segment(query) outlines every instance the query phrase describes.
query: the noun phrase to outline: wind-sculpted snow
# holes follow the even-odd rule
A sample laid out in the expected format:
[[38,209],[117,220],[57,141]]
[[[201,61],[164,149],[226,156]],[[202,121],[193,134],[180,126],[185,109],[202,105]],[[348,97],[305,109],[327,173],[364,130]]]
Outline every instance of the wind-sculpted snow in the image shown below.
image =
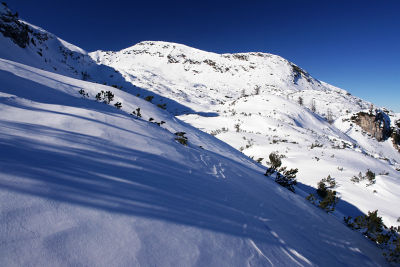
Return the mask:
[[[177,266],[237,266],[256,265],[261,266],[322,265],[377,266],[385,263],[378,250],[357,233],[351,231],[333,217],[312,206],[301,197],[282,188],[263,175],[265,169],[254,163],[242,154],[215,138],[189,126],[149,103],[114,88],[77,80],[6,60],[0,60],[1,93],[0,98],[0,171],[1,235],[0,258],[3,265],[37,265],[44,266],[85,265],[108,266],[112,265]],[[116,98],[109,105],[95,101],[93,95],[99,90],[112,90]],[[186,131],[190,145],[184,146],[175,141],[174,131]],[[129,115],[130,110],[138,106],[142,107],[143,118]],[[167,122],[161,127],[147,121],[148,116]],[[121,111],[111,105],[116,101],[123,102]],[[78,92],[82,88],[90,96],[83,99]]]

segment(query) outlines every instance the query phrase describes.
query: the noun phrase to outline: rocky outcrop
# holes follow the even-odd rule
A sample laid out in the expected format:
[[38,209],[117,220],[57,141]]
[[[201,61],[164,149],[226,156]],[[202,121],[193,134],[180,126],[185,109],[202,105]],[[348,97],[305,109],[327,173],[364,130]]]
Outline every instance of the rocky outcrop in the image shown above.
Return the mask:
[[394,147],[400,152],[400,119],[395,122],[395,127],[392,128],[392,135],[391,135]]
[[374,115],[373,113],[360,112],[356,114],[350,119],[354,122],[362,128],[362,129],[370,134],[379,141],[383,141],[388,139],[392,135],[392,130],[390,126],[390,119],[388,115],[382,111],[376,111]]
[[15,43],[22,48],[24,48],[29,45],[30,39],[29,33],[33,32],[32,31],[29,26],[19,21],[17,13],[13,14],[7,7],[3,2],[0,8],[0,32],[6,37],[11,39]]

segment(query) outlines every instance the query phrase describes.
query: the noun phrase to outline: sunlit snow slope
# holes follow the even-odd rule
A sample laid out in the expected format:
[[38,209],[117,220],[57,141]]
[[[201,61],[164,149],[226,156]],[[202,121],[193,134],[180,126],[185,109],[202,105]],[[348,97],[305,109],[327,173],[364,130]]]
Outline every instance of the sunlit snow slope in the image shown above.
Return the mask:
[[[156,103],[159,96],[175,100],[191,110],[179,110],[173,105],[166,105],[167,110],[180,115],[181,119],[202,130],[212,134],[254,159],[263,158],[262,163],[268,166],[268,156],[272,151],[284,155],[283,164],[299,169],[298,180],[309,187],[303,187],[307,192],[312,193],[320,180],[330,175],[338,182],[337,190],[342,200],[349,202],[358,208],[354,209],[342,204],[338,205],[339,216],[346,215],[356,216],[377,209],[387,225],[397,225],[400,212],[397,203],[400,203],[400,171],[400,153],[393,147],[391,138],[383,142],[379,142],[365,133],[361,128],[348,120],[354,113],[369,109],[371,104],[356,97],[343,90],[318,80],[294,64],[278,56],[264,53],[216,54],[203,51],[178,44],[147,41],[117,52],[97,51],[89,54],[98,64],[105,64],[119,71],[130,83],[153,92]],[[377,174],[376,184],[367,187],[366,182],[356,184],[349,180],[360,172],[364,173],[369,169]],[[399,119],[400,115],[390,112],[391,123]],[[298,104],[301,96],[302,105]]]
[[[80,265],[207,266],[334,265],[367,266],[386,265],[374,244],[345,227],[341,221],[343,215],[355,215],[377,208],[387,223],[392,224],[398,216],[398,174],[394,169],[400,159],[388,142],[378,143],[342,119],[357,111],[368,108],[369,104],[339,89],[314,79],[302,69],[278,56],[262,53],[219,55],[165,42],[144,42],[119,52],[87,52],[37,27],[21,20],[4,6],[0,5],[0,171],[0,261],[4,265]],[[294,194],[274,183],[271,178],[264,176],[265,168],[244,155],[264,158],[274,150],[286,155],[283,164],[300,168],[299,185]],[[305,201],[304,197],[328,172],[338,179],[341,198],[336,216],[328,215]],[[378,176],[376,185],[369,187],[348,182],[351,175],[368,169],[389,171],[387,175]],[[113,92],[115,96],[109,105],[94,100],[100,90]],[[176,132],[186,132],[188,147],[176,142]],[[324,118],[330,112],[336,120],[334,124],[329,124]],[[309,110],[313,98],[318,109],[315,113]],[[322,148],[309,148],[315,141],[324,144]],[[304,98],[304,107],[296,104],[299,95]],[[142,118],[130,114],[141,108]],[[154,96],[152,103],[142,100],[148,96]],[[165,111],[153,104],[166,105]],[[117,102],[122,104],[121,110],[114,107]]]
[[[303,198],[288,191],[263,176],[263,170],[239,152],[232,149],[220,141],[177,120],[166,112],[140,99],[113,88],[73,79],[2,59],[0,63],[1,94],[0,101],[1,118],[0,123],[0,209],[1,262],[5,265],[94,265],[98,266],[121,265],[191,266],[300,265],[334,265],[373,266],[384,263],[378,249],[357,233],[350,230],[339,221],[307,203]],[[123,102],[123,108],[119,110],[112,106],[94,101],[92,96],[100,90],[114,90],[116,100]],[[165,129],[145,120],[135,118],[126,112],[137,106],[142,107],[142,113],[150,115],[157,121],[164,120]],[[175,141],[173,131],[186,131],[190,145],[184,146]],[[80,97],[80,88],[88,92],[90,99]]]

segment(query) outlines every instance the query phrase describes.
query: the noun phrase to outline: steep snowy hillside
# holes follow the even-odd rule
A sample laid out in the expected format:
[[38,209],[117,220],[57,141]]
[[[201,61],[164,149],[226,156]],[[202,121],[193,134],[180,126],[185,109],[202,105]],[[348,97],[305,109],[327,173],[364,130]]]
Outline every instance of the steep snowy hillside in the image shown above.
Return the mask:
[[[346,91],[317,80],[298,66],[278,56],[264,53],[214,54],[178,44],[162,42],[143,42],[118,52],[97,51],[89,53],[40,28],[20,19],[4,5],[0,4],[0,125],[0,210],[1,262],[7,265],[150,265],[161,266],[338,265],[384,265],[379,251],[357,233],[344,228],[343,216],[355,216],[377,209],[387,225],[398,225],[400,194],[400,115],[392,112],[370,109],[371,104],[351,95]],[[341,198],[332,217],[304,200],[309,193],[314,193],[318,182],[329,175],[337,180],[335,188]],[[280,153],[283,165],[299,169],[296,195],[277,185],[271,177],[265,177],[268,155],[272,152]],[[357,180],[361,171],[363,176],[369,170],[376,174],[374,181]]]
[[[264,53],[216,54],[195,49],[183,45],[163,42],[142,42],[134,46],[117,52],[96,51],[89,55],[100,64],[106,64],[116,69],[132,84],[154,92],[156,103],[158,96],[175,100],[192,110],[178,110],[173,106],[166,106],[167,110],[177,113],[181,119],[202,130],[212,134],[256,160],[262,158],[262,163],[268,166],[268,155],[275,151],[282,155],[284,164],[294,168],[299,168],[298,180],[311,187],[303,188],[311,194],[320,180],[330,175],[338,181],[337,189],[342,200],[348,201],[365,213],[377,209],[387,225],[397,225],[400,211],[396,204],[400,202],[400,173],[396,169],[400,168],[400,154],[393,145],[392,138],[379,142],[348,119],[356,113],[370,109],[371,104],[351,95],[346,91],[317,80],[296,65],[278,56]],[[369,169],[376,174],[376,184],[367,187],[365,183],[352,183],[351,178],[360,172],[365,173]],[[341,214],[356,216],[360,211],[339,203],[338,208]],[[391,113],[392,124],[400,115]]]
[[[287,266],[324,265],[373,266],[385,264],[380,252],[374,245],[333,217],[307,203],[303,198],[284,189],[263,175],[264,169],[224,143],[176,119],[166,112],[145,101],[114,88],[77,80],[10,61],[0,59],[0,108],[2,116],[0,120],[0,226],[0,258],[3,265],[45,265],[49,266],[92,265],[100,266],[121,265],[164,266],[263,266],[276,265]],[[113,92],[114,98],[108,105],[94,99],[100,90]],[[175,131],[184,131],[188,137],[188,146],[176,142]],[[130,114],[130,110],[141,107],[142,118]],[[166,121],[160,126],[147,120],[150,116],[157,122]],[[113,106],[118,102],[122,103],[121,110]]]

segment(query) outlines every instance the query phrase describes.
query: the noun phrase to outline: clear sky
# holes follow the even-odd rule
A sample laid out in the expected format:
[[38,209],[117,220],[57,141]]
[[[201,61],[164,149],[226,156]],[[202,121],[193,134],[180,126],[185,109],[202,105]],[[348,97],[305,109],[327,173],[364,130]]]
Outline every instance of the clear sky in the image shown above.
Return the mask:
[[216,0],[154,1],[146,0],[137,1],[103,0],[91,1],[79,0],[3,0],[24,19],[49,31],[68,41],[89,51],[100,50],[119,50],[145,40],[158,40],[176,42],[211,52],[224,53],[261,51],[280,55],[305,69],[316,78],[347,90],[354,95],[400,112],[400,1],[340,0],[304,0],[300,1],[278,0],[271,1],[253,0],[232,1]]

